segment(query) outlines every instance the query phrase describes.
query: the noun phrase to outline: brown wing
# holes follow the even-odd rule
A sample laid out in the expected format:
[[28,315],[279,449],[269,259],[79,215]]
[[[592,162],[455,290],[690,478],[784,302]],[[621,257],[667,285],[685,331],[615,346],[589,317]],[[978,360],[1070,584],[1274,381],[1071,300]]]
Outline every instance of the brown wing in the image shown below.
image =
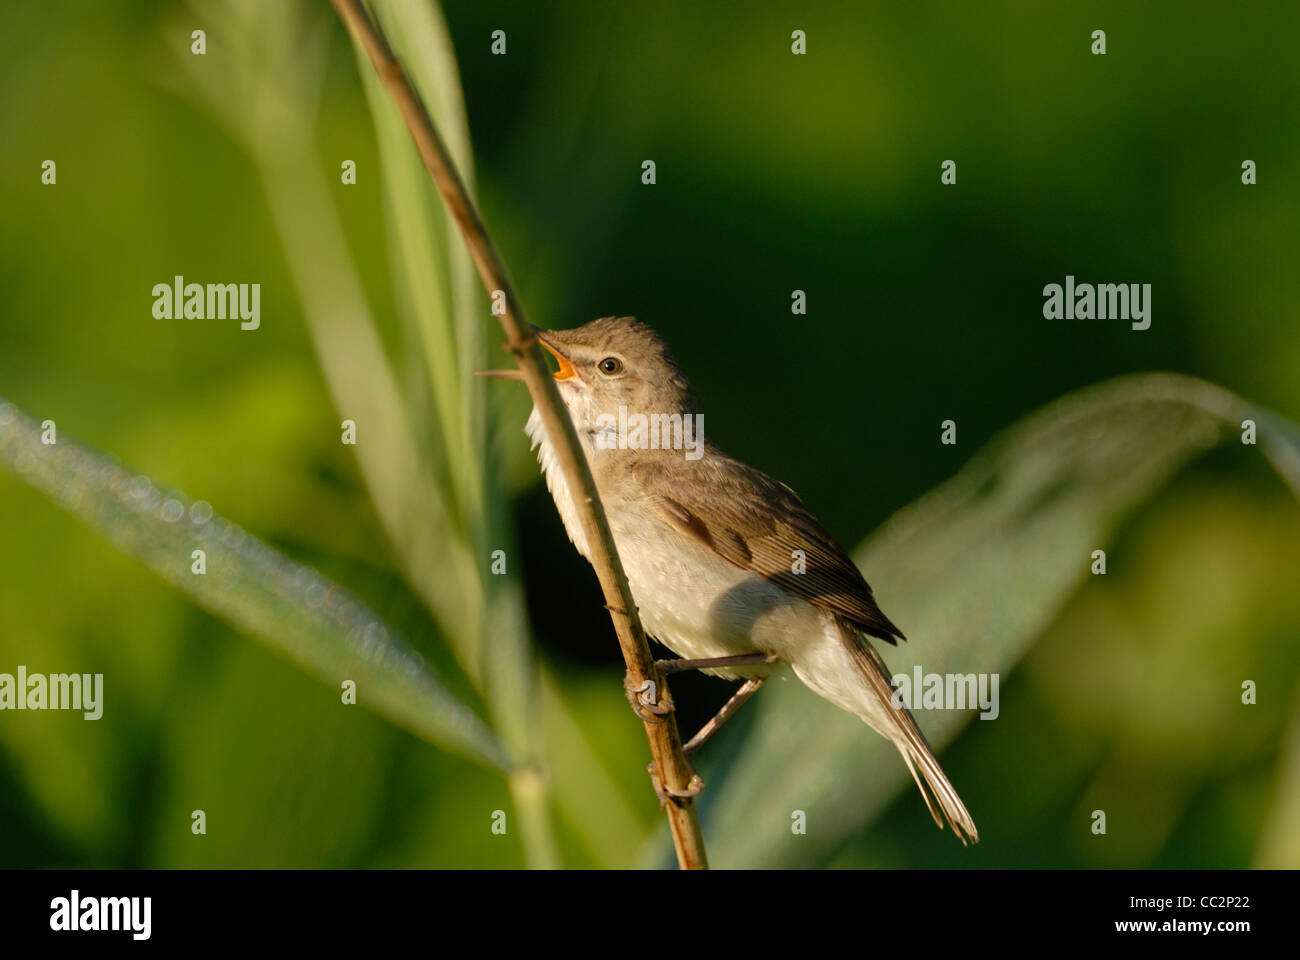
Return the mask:
[[[663,458],[643,458],[633,469],[647,495],[669,523],[688,536],[696,539],[733,564],[762,576],[793,593],[848,620],[864,632],[893,644],[904,635],[878,608],[870,588],[851,559],[829,533],[813,517],[790,488],[708,446],[705,457],[688,463],[693,484],[681,484],[681,460],[669,466]],[[795,573],[796,550],[804,553],[806,572]]]

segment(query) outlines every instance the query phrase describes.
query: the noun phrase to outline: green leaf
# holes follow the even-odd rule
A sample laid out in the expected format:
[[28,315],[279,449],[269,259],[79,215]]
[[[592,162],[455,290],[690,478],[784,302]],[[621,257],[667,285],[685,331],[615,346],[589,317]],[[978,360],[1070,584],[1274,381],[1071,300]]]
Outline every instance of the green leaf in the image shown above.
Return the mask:
[[[460,664],[481,688],[487,583],[483,575],[488,559],[482,540],[484,501],[482,444],[469,444],[468,435],[475,413],[472,400],[483,401],[481,392],[470,393],[471,376],[458,365],[458,341],[450,273],[452,257],[465,254],[462,240],[448,233],[447,219],[400,114],[362,49],[356,46],[357,67],[376,130],[389,240],[388,247],[397,306],[414,355],[423,359],[423,393],[432,399],[433,422],[418,435],[428,438],[430,460],[435,464],[439,490],[452,521],[445,534],[456,541],[462,575],[457,596],[465,613],[464,627],[449,635]],[[440,55],[444,48],[429,38],[439,30],[428,3],[405,3],[394,6],[384,4],[383,32],[399,57],[409,48],[430,49]],[[428,417],[422,410],[413,409],[410,418],[418,425]],[[459,92],[452,58],[451,81]],[[434,609],[434,615],[445,621],[444,611]],[[427,103],[432,91],[420,89]]]
[[[482,383],[472,372],[485,366],[486,326],[493,322],[463,239],[434,188],[403,119],[362,48],[355,47],[358,68],[377,133],[395,298],[416,355],[423,358],[424,383],[434,409],[431,457],[457,521],[454,532],[463,550],[462,596],[473,620],[452,637],[460,663],[484,694],[494,728],[520,763],[540,764],[544,753],[538,701],[539,678],[530,638],[508,505],[488,455],[487,426],[491,415]],[[451,152],[460,174],[472,192],[473,167],[467,123],[453,48],[442,16],[435,3],[378,1],[372,5],[379,25]],[[532,866],[557,865],[556,843],[547,824],[548,784],[543,776],[520,774],[510,781]],[[489,575],[488,566],[496,550],[504,551],[506,575]]]
[[1259,843],[1255,864],[1258,869],[1295,869],[1300,866],[1300,803],[1296,802],[1300,795],[1300,697],[1297,697],[1285,737],[1282,755],[1275,788],[1275,799]]
[[[453,642],[472,642],[479,590],[472,557],[456,531],[452,509],[433,480],[356,270],[330,188],[314,152],[312,123],[325,67],[326,28],[334,25],[331,12],[294,2],[270,4],[241,2],[205,12],[212,48],[203,59],[178,53],[178,65],[191,81],[192,91],[220,119],[257,164],[272,221],[282,242],[308,330],[338,416],[356,421],[360,441],[352,447],[375,510],[399,557],[401,571]],[[173,34],[184,35],[189,28],[177,25]],[[170,48],[183,51],[186,45],[174,42]]]
[[[203,607],[262,640],[274,650],[339,689],[345,679],[356,682],[359,702],[430,742],[504,771],[509,766],[504,748],[474,712],[454,698],[425,661],[366,606],[314,569],[296,562],[220,516],[202,501],[191,502],[178,492],[163,492],[149,479],[61,437],[55,445],[42,443],[41,426],[13,405],[0,399],[0,462],[127,553],[140,560]],[[197,550],[203,550],[206,573],[194,573]]]
[[[1257,421],[1259,445],[1242,447],[1244,457],[1262,452],[1300,497],[1300,433],[1294,425],[1210,383],[1172,374],[1147,374],[1114,380],[1065,396],[998,435],[952,479],[894,515],[856,553],[857,562],[911,640],[884,652],[893,673],[909,672],[917,663],[928,673],[1008,673],[1089,573],[1091,550],[1103,548],[1120,521],[1194,457],[1220,441],[1240,443],[1242,420]],[[836,709],[795,682],[769,684],[760,694],[758,717],[733,766],[703,795],[702,812],[711,861],[718,866],[757,868],[817,863],[877,816],[900,789],[914,789],[894,748],[854,717]],[[972,717],[968,711],[938,711],[920,718],[933,747],[939,752]],[[790,832],[791,811],[803,810],[815,828],[798,837]],[[653,856],[662,861],[662,838]]]

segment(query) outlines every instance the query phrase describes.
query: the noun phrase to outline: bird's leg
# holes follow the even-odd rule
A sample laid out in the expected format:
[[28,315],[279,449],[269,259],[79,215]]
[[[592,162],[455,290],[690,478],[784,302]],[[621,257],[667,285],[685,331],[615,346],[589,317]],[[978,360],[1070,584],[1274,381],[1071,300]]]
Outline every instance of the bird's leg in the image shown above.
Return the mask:
[[[745,681],[714,717],[709,720],[683,747],[683,753],[688,757],[700,748],[762,685],[766,678],[756,677]],[[670,802],[672,798],[683,798],[695,796],[704,789],[705,784],[698,774],[693,771],[691,779],[686,789],[679,791],[668,788],[657,774],[653,761],[647,768],[660,803],[661,807]],[[770,661],[776,658],[766,658]]]
[[[748,679],[711,719],[684,746],[684,752],[688,755],[697,751],[759,688],[766,678],[754,677]],[[780,659],[770,654],[752,654],[693,660],[683,659],[656,661],[656,667],[665,674],[695,669],[706,669],[777,663]]]
[[[723,657],[690,660],[680,659],[656,661],[656,668],[664,675],[695,669],[707,669],[777,663],[780,659],[774,656],[758,653]],[[765,678],[749,678],[737,691],[682,749],[687,756],[700,748],[743,703],[759,689]],[[652,682],[647,680],[641,686],[633,686],[629,674],[625,679],[625,691],[635,712],[648,722],[661,722],[663,717],[675,709],[665,685],[663,704],[656,702]],[[646,768],[662,807],[678,798],[689,798],[699,794],[705,787],[705,783],[694,770],[685,790],[676,790],[664,784],[653,762]]]
[[[635,713],[647,723],[662,723],[665,717],[675,709],[665,681],[662,699],[658,695],[654,681],[647,679],[639,684],[634,684],[630,672],[625,675],[624,685],[626,696]],[[695,796],[704,789],[705,784],[698,774],[693,771],[686,788],[682,790],[677,790],[666,785],[658,774],[654,761],[646,768],[662,808],[676,799],[683,799]]]
[[[675,709],[666,685],[661,698],[655,689],[653,681],[647,679],[635,686],[629,672],[624,682],[626,696],[632,708],[643,721],[656,724]],[[778,658],[769,654],[751,654],[693,660],[679,659],[656,661],[656,666],[663,675],[695,669],[704,669],[776,663]]]
[[663,673],[667,674],[689,670],[699,670],[725,667],[776,663],[780,659],[771,655],[755,653],[751,654],[693,660],[683,659],[664,660],[656,661],[656,667]]
[[701,728],[683,747],[683,752],[688,756],[698,750],[739,708],[747,700],[760,688],[766,678],[754,677],[746,680],[736,692],[722,707],[716,715],[705,724]]

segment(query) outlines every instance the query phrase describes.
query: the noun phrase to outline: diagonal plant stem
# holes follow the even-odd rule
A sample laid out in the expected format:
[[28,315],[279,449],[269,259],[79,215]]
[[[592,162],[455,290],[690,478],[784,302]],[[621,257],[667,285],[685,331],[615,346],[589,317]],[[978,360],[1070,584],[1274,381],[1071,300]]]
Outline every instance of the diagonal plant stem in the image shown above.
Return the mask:
[[[387,44],[359,0],[332,0],[334,7],[365,52],[399,108],[427,170],[461,232],[487,292],[502,291],[506,308],[499,318],[506,336],[506,348],[515,358],[548,435],[554,440],[559,463],[569,489],[578,493],[574,500],[627,667],[629,685],[644,689],[648,680],[667,699],[666,685],[653,660],[593,478],[537,340],[527,322],[501,260],[428,113]],[[657,774],[669,791],[686,792],[692,778],[675,719],[671,713],[657,722],[644,722]],[[707,859],[694,802],[688,797],[672,797],[665,806],[679,864],[684,869],[707,869]]]

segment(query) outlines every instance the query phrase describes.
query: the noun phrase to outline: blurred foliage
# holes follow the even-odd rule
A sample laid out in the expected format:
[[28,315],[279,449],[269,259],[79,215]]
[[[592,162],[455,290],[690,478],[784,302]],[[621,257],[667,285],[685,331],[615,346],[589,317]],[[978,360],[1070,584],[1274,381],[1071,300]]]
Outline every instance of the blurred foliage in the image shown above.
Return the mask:
[[[888,657],[894,673],[965,674],[975,671],[1005,678],[1096,563],[1093,551],[1109,544],[1115,526],[1191,459],[1219,441],[1239,444],[1243,419],[1265,424],[1257,446],[1300,493],[1300,441],[1282,424],[1207,383],[1169,375],[1138,375],[1070,394],[1000,434],[952,479],[891,518],[858,552],[859,564],[923,644],[908,643]],[[909,778],[893,760],[894,747],[878,737],[864,743],[857,719],[805,696],[796,683],[767,696],[757,722],[710,806],[706,823],[714,852],[739,866],[807,865],[862,829]],[[1089,668],[1101,645],[1076,636],[1079,656],[1056,673],[1060,702],[1082,704],[1092,719],[1112,717],[1105,732],[1121,744],[1155,712],[1163,712],[1170,730],[1241,753],[1241,743],[1276,727],[1283,701],[1273,700],[1273,710],[1244,707],[1241,680],[1274,674],[1206,654],[1183,633],[1172,631],[1169,655],[1178,658],[1175,670],[1155,656],[1155,673],[1121,660],[1117,673],[1093,677]],[[926,717],[929,740],[937,749],[972,718],[968,711],[948,710]],[[1177,787],[1168,774],[1180,755],[1162,742],[1140,766],[1174,797]],[[1125,800],[1148,813],[1146,792],[1118,792],[1114,783],[1094,790],[1093,807],[1117,818],[1116,804]],[[798,837],[787,830],[754,830],[754,822],[783,825],[797,808],[821,828]],[[1132,569],[1132,550],[1106,561],[1106,577]],[[1287,651],[1278,664],[1292,677],[1300,665],[1300,651]],[[971,858],[973,865],[997,853],[984,844]],[[1092,825],[1085,812],[1075,812],[1080,828]],[[1001,710],[985,719],[998,726]],[[1287,592],[1283,578],[1272,589]]]
[[[1005,4],[975,7],[747,5],[593,3],[447,2],[484,214],[536,322],[562,328],[608,313],[634,313],[662,331],[692,376],[717,443],[793,486],[847,546],[950,476],[993,434],[1066,392],[1120,373],[1169,368],[1209,379],[1292,420],[1300,419],[1297,158],[1294,4]],[[422,182],[391,194],[402,160],[341,27],[323,7],[267,3],[282,32],[221,32],[246,3],[57,0],[1,13],[0,393],[36,418],[198,498],[283,553],[345,585],[428,660],[454,696],[500,727],[465,638],[502,636],[484,622],[439,614],[495,586],[463,561],[509,536],[510,590],[524,589],[542,667],[536,708],[556,799],[559,858],[569,866],[642,863],[661,820],[644,779],[645,741],[622,699],[618,656],[591,572],[568,544],[526,447],[522,390],[435,395],[498,341],[483,299],[457,301],[452,267],[435,279],[398,268],[414,229],[453,257]],[[1225,445],[1118,523],[1106,578],[1074,574],[1012,641],[1028,653],[1003,679],[1000,720],[968,723],[941,757],[985,837],[973,851],[934,830],[916,796],[892,787],[901,765],[844,767],[842,811],[860,777],[883,781],[838,830],[764,862],[838,865],[1300,866],[1297,508],[1253,449]],[[521,866],[527,860],[516,817],[533,789],[428,745],[360,710],[207,614],[8,473],[0,473],[0,669],[104,671],[110,706],[95,724],[64,714],[0,714],[0,866]],[[762,695],[706,753],[706,837],[718,833],[718,866],[760,857],[744,831],[789,831],[743,817],[796,791],[807,771],[771,769],[762,732],[820,702],[788,683]],[[889,663],[931,662],[952,614],[888,525],[858,553],[884,607],[912,639]],[[1154,285],[1153,326],[1041,319],[1041,288],[1065,277]],[[152,318],[150,288],[178,274],[199,282],[261,282],[263,327]],[[349,395],[389,429],[388,461],[336,442]],[[239,79],[258,50],[274,70],[254,93],[305,98],[309,111],[243,113]],[[684,728],[703,721],[728,692],[719,680],[674,679]],[[512,649],[528,657],[521,598],[476,607],[511,613]],[[1048,529],[1021,563],[1062,564]],[[209,30],[209,58],[188,60],[188,32]],[[1111,811],[1104,843],[1087,831],[1089,810]],[[1239,708],[1240,679],[1259,680],[1259,705]],[[809,317],[790,318],[790,290],[809,291]],[[472,447],[483,476],[447,472]],[[209,836],[190,835],[189,810],[208,810]],[[939,421],[958,420],[958,446],[938,444]],[[808,31],[809,56],[789,56],[793,28]],[[941,160],[958,161],[958,185],[939,186]],[[963,717],[920,718],[952,738]],[[1108,31],[1108,56],[1087,54],[1095,28]],[[40,186],[42,160],[58,161],[58,186]],[[1241,160],[1258,162],[1258,186],[1240,185]],[[507,30],[508,55],[489,54],[491,30]],[[506,837],[487,830],[497,808],[512,816]],[[357,185],[338,183],[342,159],[357,161]],[[658,185],[640,185],[642,160],[658,162]],[[440,308],[452,338],[421,325]],[[483,486],[500,474],[508,483],[512,503]]]

